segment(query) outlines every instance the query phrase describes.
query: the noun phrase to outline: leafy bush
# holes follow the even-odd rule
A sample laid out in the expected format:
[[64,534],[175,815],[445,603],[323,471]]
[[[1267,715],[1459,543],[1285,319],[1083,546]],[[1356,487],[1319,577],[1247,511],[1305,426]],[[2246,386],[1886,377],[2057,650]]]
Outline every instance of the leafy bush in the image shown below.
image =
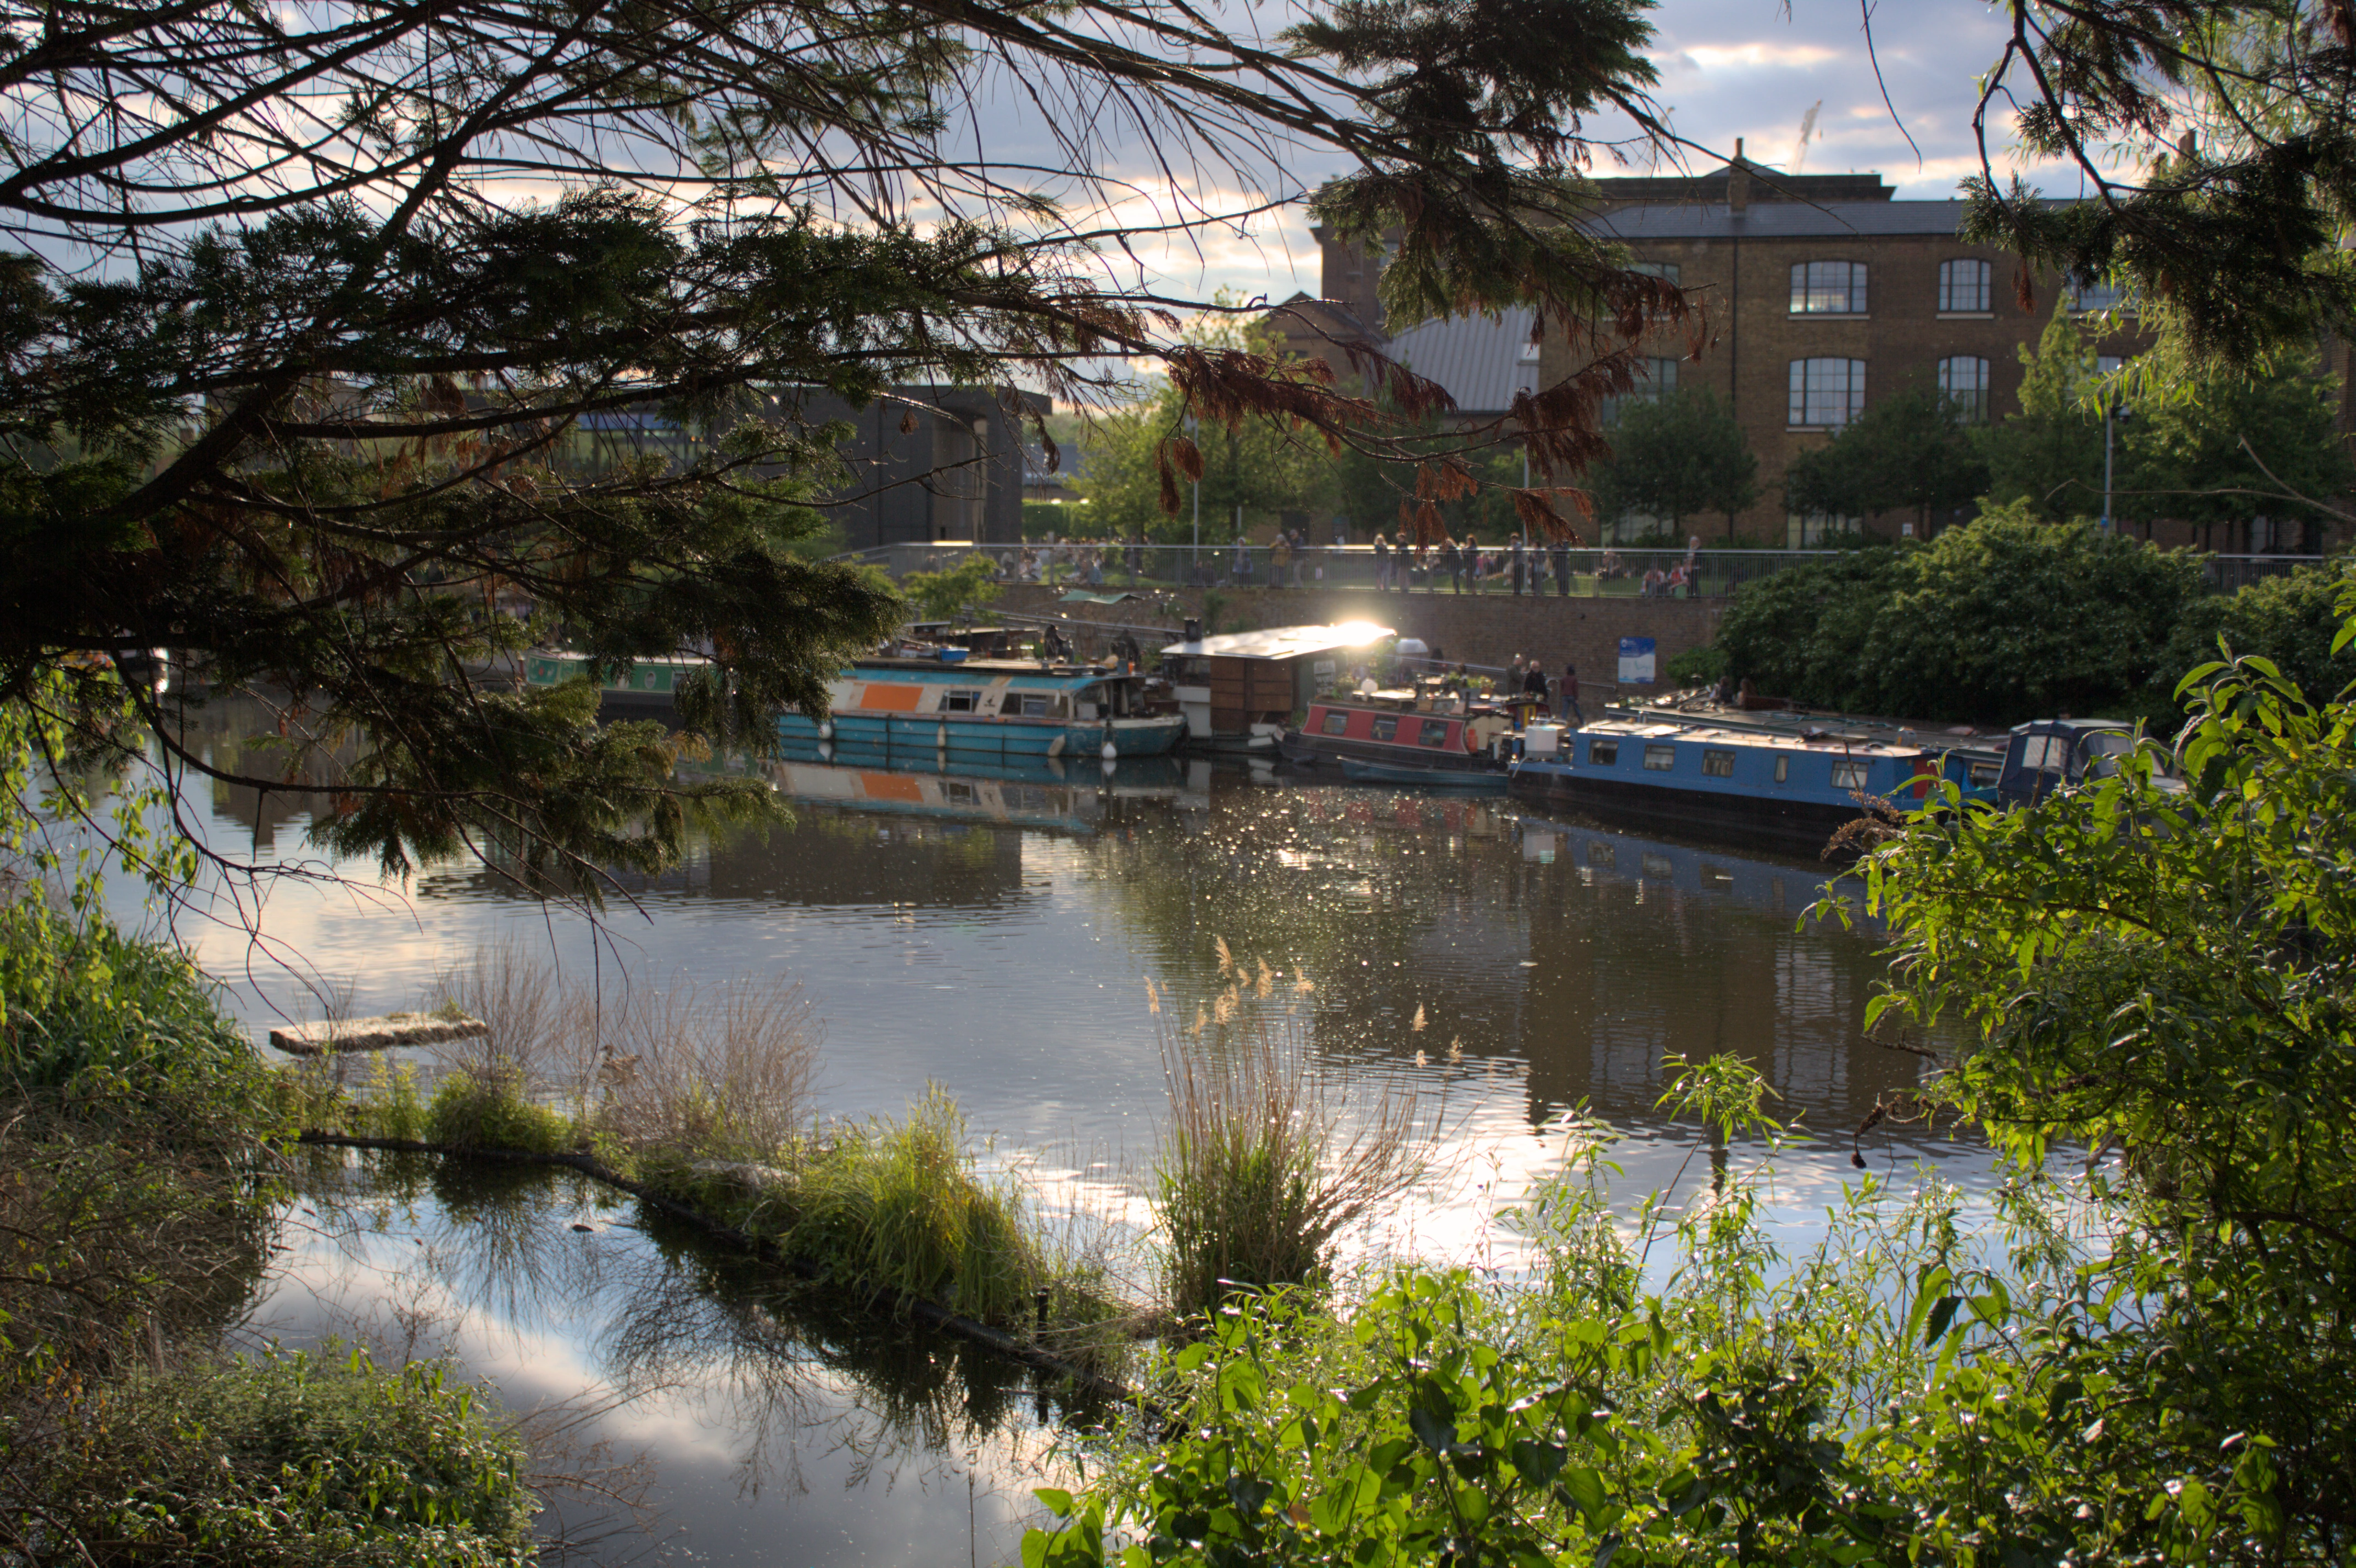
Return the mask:
[[2334,650],[2334,639],[2341,621],[2335,603],[2344,577],[2338,568],[2298,568],[2284,575],[2260,580],[2230,595],[2207,595],[2189,604],[2159,656],[2160,688],[2153,692],[2153,708],[2175,709],[2168,686],[2187,671],[2218,658],[2221,637],[2235,656],[2256,655],[2270,660],[2284,677],[2319,702],[2339,695],[2356,677],[2356,654]]
[[1725,652],[1715,645],[1704,645],[1680,652],[1667,662],[1666,674],[1672,683],[1687,688],[1714,686],[1726,672],[1728,661]]
[[532,1559],[532,1499],[521,1478],[522,1453],[472,1388],[450,1385],[441,1365],[424,1362],[382,1372],[361,1356],[276,1354],[134,1377],[38,1424],[19,1417],[0,1430],[0,1550],[27,1552],[22,1561],[171,1561],[193,1565],[518,1565]]
[[1741,585],[1716,639],[1735,675],[1754,679],[1760,690],[1811,705],[1856,711],[2003,725],[2064,711],[2082,716],[2145,706],[2154,683],[2174,684],[2162,653],[2206,590],[2198,559],[2187,552],[2164,552],[2083,525],[2040,525],[2012,512],[1992,512],[1927,544],[1864,551]]

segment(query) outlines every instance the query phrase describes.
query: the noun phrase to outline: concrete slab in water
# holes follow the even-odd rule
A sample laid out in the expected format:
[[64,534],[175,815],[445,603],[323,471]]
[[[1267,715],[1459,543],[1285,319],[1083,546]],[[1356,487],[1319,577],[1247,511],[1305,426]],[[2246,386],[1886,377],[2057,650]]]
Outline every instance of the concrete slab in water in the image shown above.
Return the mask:
[[271,1030],[268,1042],[274,1048],[293,1055],[310,1056],[330,1049],[338,1051],[364,1051],[488,1038],[488,1025],[473,1018],[420,1014],[397,1014],[386,1016],[296,1024]]

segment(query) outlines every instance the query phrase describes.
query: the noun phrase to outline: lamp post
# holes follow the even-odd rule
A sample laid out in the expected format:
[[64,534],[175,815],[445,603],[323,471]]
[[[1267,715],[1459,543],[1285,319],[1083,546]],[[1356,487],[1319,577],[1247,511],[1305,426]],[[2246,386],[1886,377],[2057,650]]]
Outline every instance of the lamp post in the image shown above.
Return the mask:
[[[1190,577],[1199,577],[1200,520],[1200,477],[1192,480],[1193,496],[1193,544],[1190,560]],[[1197,441],[1199,418],[1190,413],[1186,421],[1190,441]],[[1199,445],[1197,442],[1197,463],[1199,466]]]
[[2100,528],[2107,532],[2115,527],[2113,513],[2114,464],[2114,424],[2125,422],[2131,418],[2131,411],[2113,394],[2107,394],[2104,408],[2104,502]]

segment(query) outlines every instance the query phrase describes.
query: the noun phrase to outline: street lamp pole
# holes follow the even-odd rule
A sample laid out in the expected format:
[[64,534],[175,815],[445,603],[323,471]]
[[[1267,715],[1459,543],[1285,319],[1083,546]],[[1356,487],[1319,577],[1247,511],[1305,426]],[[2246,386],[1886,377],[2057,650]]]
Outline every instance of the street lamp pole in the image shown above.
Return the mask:
[[2116,422],[2123,422],[2131,417],[2131,411],[2114,395],[2106,395],[2104,409],[2104,471],[2103,512],[2099,527],[2107,531],[2115,528],[2113,514],[2114,479],[2114,427]]

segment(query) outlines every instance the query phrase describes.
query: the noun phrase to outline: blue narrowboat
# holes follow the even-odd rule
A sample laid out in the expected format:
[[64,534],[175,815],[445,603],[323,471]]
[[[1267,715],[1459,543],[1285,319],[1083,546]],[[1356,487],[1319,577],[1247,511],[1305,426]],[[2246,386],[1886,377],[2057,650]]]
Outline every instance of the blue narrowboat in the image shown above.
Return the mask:
[[1932,791],[1942,772],[1940,760],[1920,746],[1824,730],[1782,732],[1645,720],[1608,720],[1575,731],[1541,724],[1526,732],[1524,760],[1514,767],[1509,789],[1516,799],[1687,834],[1738,837],[1809,850],[1818,849],[1832,832],[1863,814],[1857,795],[1885,798],[1902,810],[1912,808]]
[[958,657],[860,659],[830,684],[830,713],[819,719],[789,709],[777,717],[781,739],[820,741],[905,754],[913,752],[1049,758],[1156,756],[1169,752],[1186,730],[1182,712],[1153,713],[1146,701],[1143,677],[1120,669]]

